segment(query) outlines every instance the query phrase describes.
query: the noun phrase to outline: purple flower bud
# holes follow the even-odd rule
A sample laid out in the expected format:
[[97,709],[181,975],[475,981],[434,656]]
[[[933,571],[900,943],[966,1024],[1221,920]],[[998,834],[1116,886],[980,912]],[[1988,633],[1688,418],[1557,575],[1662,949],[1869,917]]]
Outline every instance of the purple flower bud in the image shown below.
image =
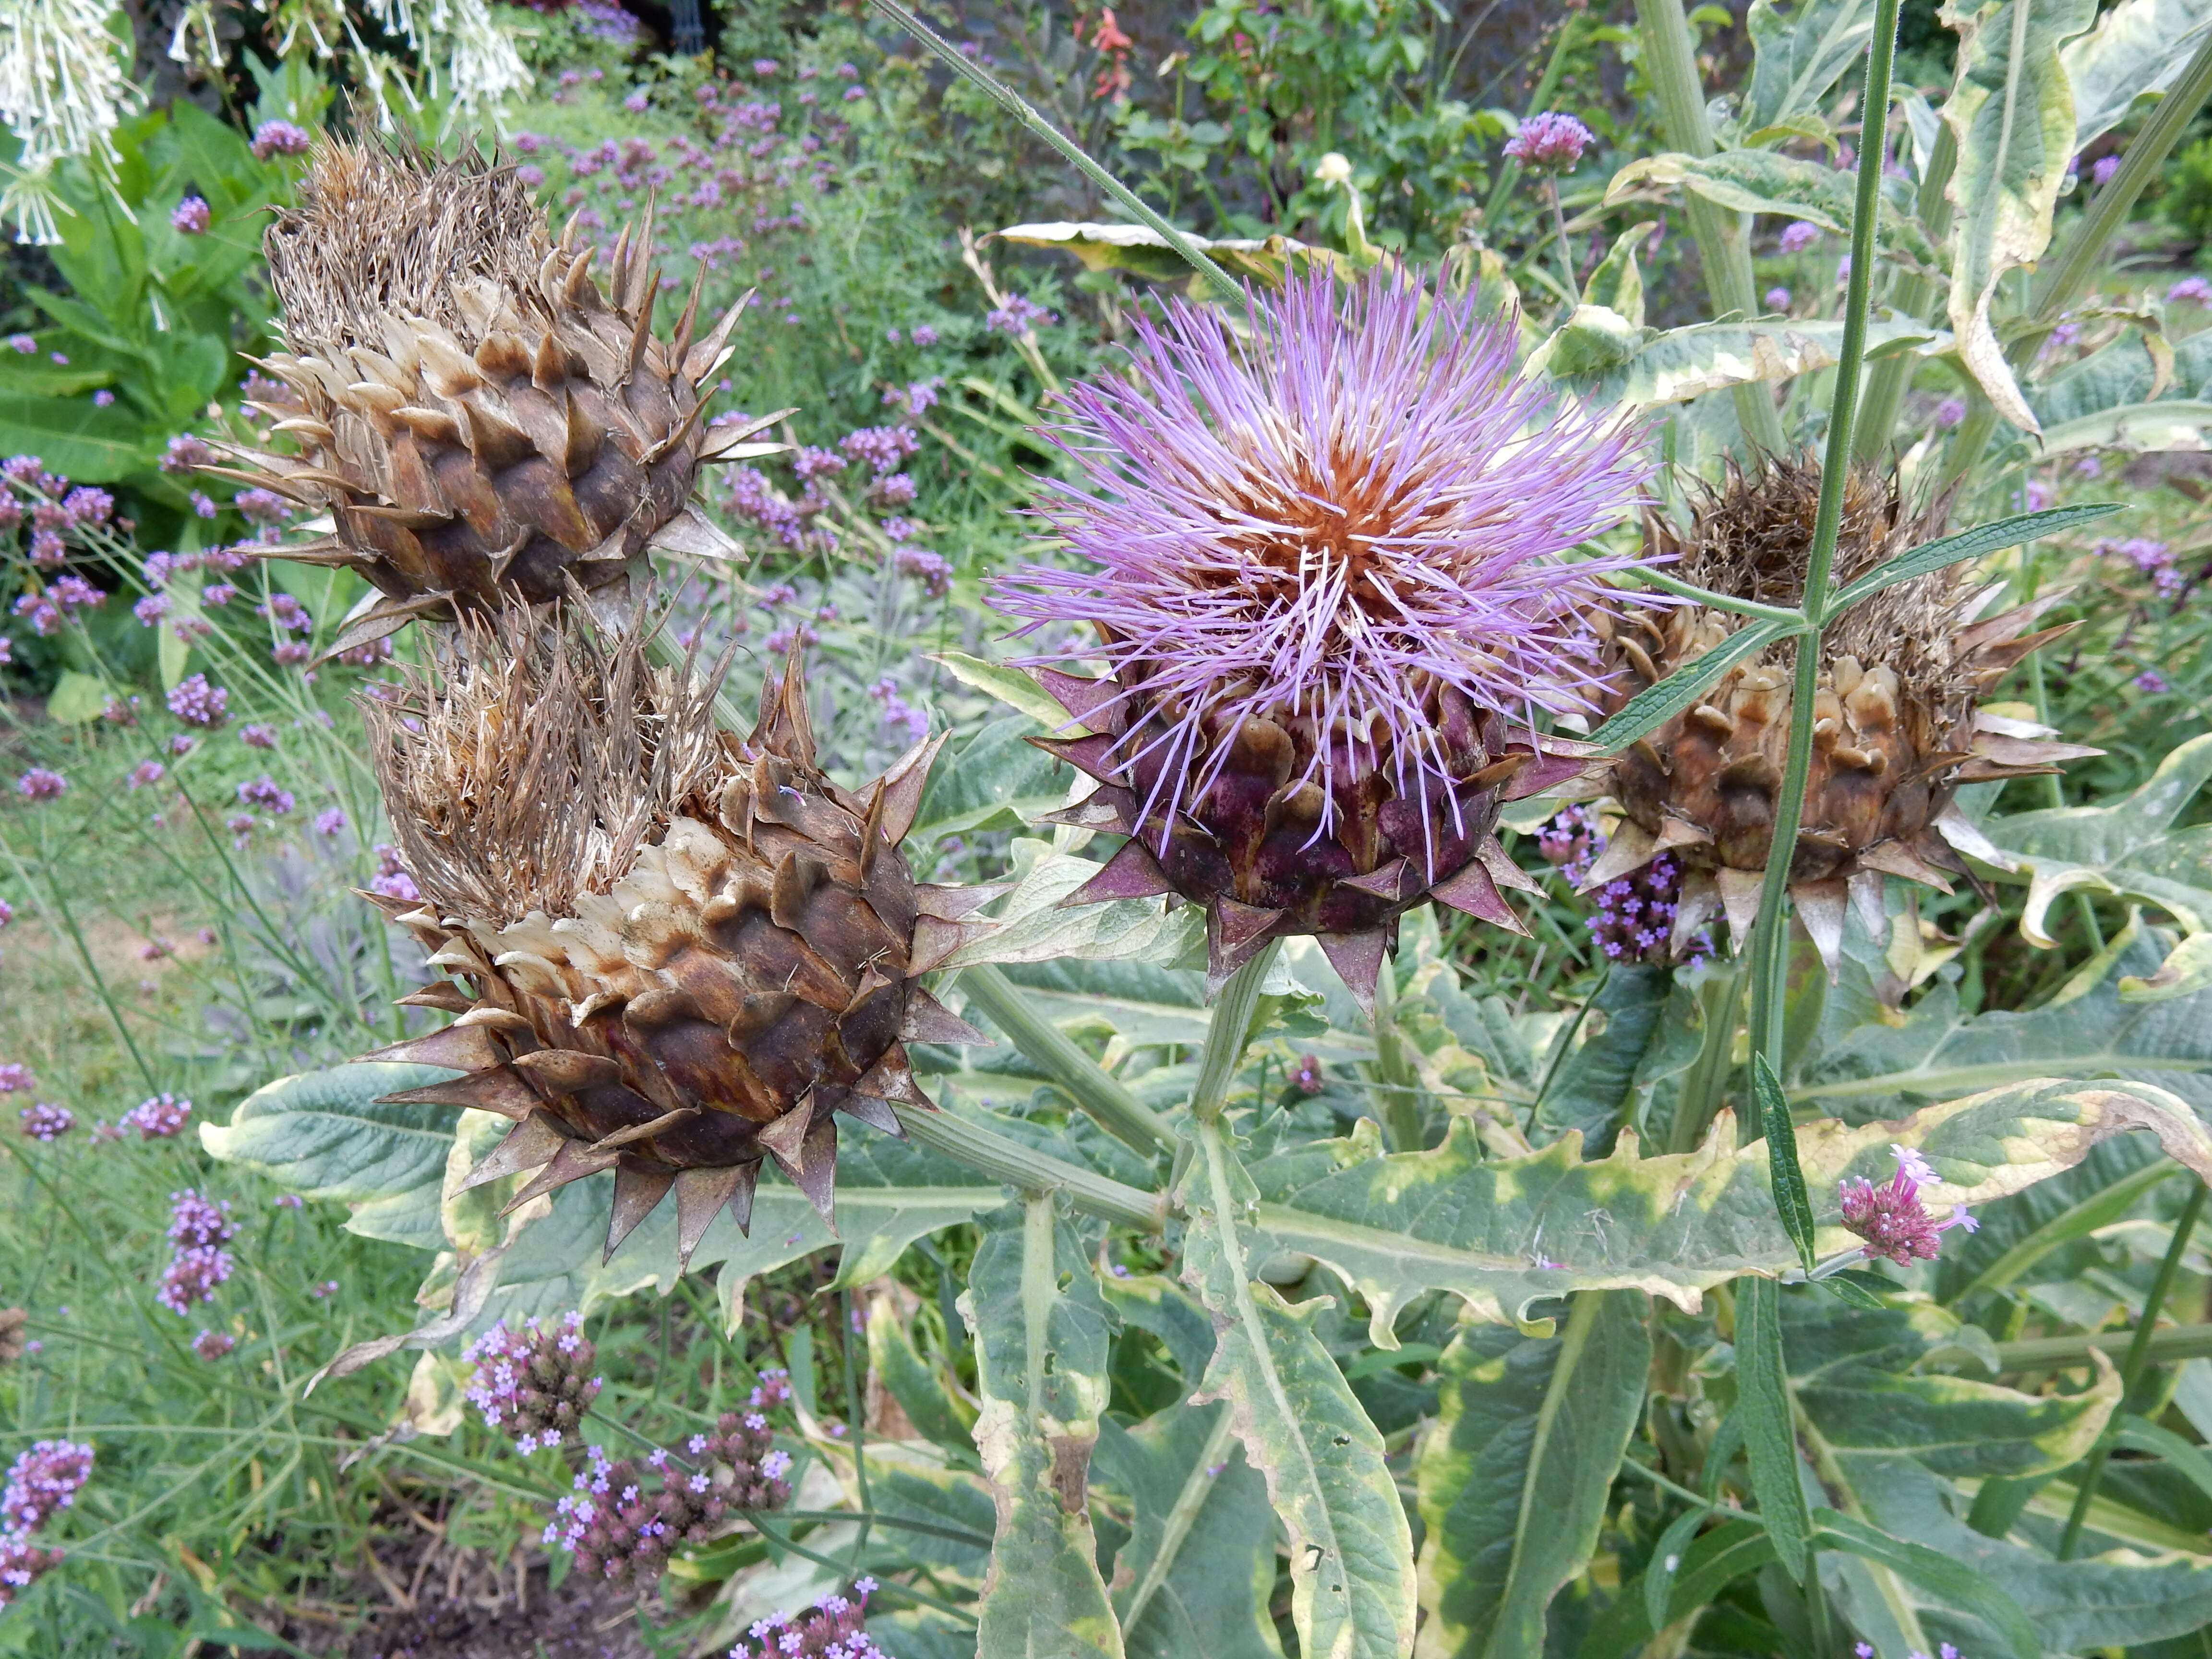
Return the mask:
[[196,195],[185,197],[169,216],[172,226],[181,234],[196,236],[203,234],[210,228],[212,212],[205,200]]
[[31,800],[44,800],[54,799],[64,792],[69,786],[66,778],[58,772],[44,768],[33,768],[20,775],[15,786],[19,793]]
[[1788,224],[1780,234],[1778,242],[1780,251],[1785,254],[1796,254],[1804,250],[1820,239],[1823,233],[1819,227],[1808,222],[1800,220]]
[[312,136],[295,124],[282,120],[263,122],[256,130],[249,147],[256,159],[265,161],[276,155],[290,156],[303,154],[311,147]]
[[1547,112],[1528,118],[1504,148],[1506,158],[1530,172],[1565,173],[1576,167],[1595,139],[1589,129],[1577,118],[1559,112]]

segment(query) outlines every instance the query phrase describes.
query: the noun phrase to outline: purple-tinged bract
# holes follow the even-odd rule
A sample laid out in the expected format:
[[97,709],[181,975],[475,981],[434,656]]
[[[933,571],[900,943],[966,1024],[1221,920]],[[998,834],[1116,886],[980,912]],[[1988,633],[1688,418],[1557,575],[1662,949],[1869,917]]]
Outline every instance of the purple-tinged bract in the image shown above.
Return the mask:
[[1498,802],[1547,788],[1581,769],[1575,746],[1533,735],[1540,716],[1590,711],[1598,672],[1592,616],[1621,599],[1597,579],[1632,562],[1567,556],[1636,505],[1647,472],[1636,431],[1607,417],[1556,406],[1549,391],[1516,374],[1511,320],[1381,271],[1345,291],[1321,275],[1251,302],[1261,345],[1239,344],[1226,313],[1171,304],[1163,327],[1139,322],[1129,374],[1075,386],[1054,438],[1079,482],[1048,485],[1043,513],[1088,566],[1029,568],[998,591],[999,605],[1030,626],[1091,623],[1110,676],[1088,682],[1039,665],[1039,678],[1090,732],[1049,745],[1106,786],[1067,820],[1133,836],[1083,899],[1176,890],[1207,906],[1217,979],[1276,935],[1317,933],[1356,991],[1364,993],[1395,917],[1428,896],[1511,927],[1497,883],[1525,884],[1491,836]]

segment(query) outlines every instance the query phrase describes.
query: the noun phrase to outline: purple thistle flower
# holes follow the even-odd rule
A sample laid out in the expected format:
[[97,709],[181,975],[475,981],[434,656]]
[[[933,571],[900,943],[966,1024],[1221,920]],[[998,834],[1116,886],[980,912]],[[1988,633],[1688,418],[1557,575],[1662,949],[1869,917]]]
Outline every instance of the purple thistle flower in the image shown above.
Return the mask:
[[1484,319],[1474,306],[1378,271],[1342,303],[1329,277],[1295,279],[1282,295],[1250,298],[1267,345],[1241,349],[1220,313],[1170,301],[1164,327],[1138,320],[1130,378],[1104,377],[1069,389],[1070,419],[1048,433],[1083,483],[1047,482],[1042,514],[1095,568],[1030,567],[995,586],[995,603],[1033,631],[1092,623],[1126,699],[1140,691],[1164,713],[1131,726],[1116,754],[1164,752],[1161,788],[1170,814],[1209,789],[1229,755],[1212,736],[1267,712],[1373,733],[1352,766],[1313,764],[1328,829],[1354,769],[1389,752],[1400,795],[1456,783],[1432,709],[1438,686],[1510,722],[1593,708],[1599,670],[1589,617],[1622,599],[1596,580],[1638,561],[1561,556],[1630,511],[1648,473],[1638,432],[1599,416],[1555,406],[1551,391],[1516,376],[1511,324]]
[[1577,118],[1559,112],[1545,112],[1523,121],[1516,135],[1504,147],[1505,157],[1528,171],[1564,173],[1578,165],[1586,149],[1595,141],[1593,132]]
[[1920,1194],[1925,1186],[1939,1183],[1940,1178],[1917,1152],[1893,1143],[1891,1149],[1899,1168],[1891,1181],[1878,1186],[1863,1178],[1846,1178],[1838,1192],[1844,1226],[1866,1241],[1862,1252],[1867,1258],[1887,1257],[1902,1266],[1917,1258],[1931,1259],[1938,1254],[1940,1232],[1955,1226],[1978,1231],[1978,1223],[1963,1206],[1955,1206],[1948,1218],[1937,1224],[1922,1207]]

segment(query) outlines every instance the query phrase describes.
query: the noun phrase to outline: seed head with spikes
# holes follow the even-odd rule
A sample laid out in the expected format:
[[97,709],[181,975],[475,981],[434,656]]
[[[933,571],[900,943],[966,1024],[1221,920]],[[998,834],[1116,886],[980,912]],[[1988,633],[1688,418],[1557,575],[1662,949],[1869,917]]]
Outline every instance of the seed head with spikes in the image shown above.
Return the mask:
[[963,915],[998,890],[917,884],[899,853],[939,739],[922,743],[857,795],[817,770],[799,656],[764,684],[760,722],[747,741],[717,731],[709,714],[715,674],[649,666],[636,623],[606,646],[577,620],[549,629],[517,607],[496,625],[465,624],[439,671],[413,674],[396,700],[367,701],[386,806],[422,901],[376,900],[434,951],[430,963],[454,975],[403,1000],[458,1015],[453,1025],[362,1057],[447,1066],[466,1075],[392,1097],[495,1111],[517,1126],[469,1178],[471,1185],[532,1171],[515,1203],[605,1169],[616,1172],[609,1254],[672,1188],[678,1202],[679,1253],[686,1261],[723,1205],[745,1226],[761,1161],[770,1158],[830,1219],[838,1112],[897,1134],[893,1103],[928,1107],[908,1063],[905,1041],[984,1042],[914,981],[970,935]]
[[[1804,813],[1790,873],[1796,911],[1833,972],[1850,905],[1856,903],[1873,931],[1885,927],[1881,878],[1889,874],[1950,890],[1950,878],[1969,872],[1960,852],[1996,853],[1954,803],[1960,785],[2052,772],[2060,762],[2102,751],[2053,740],[2053,730],[1978,707],[1979,699],[2021,659],[2071,627],[2035,628],[2064,592],[1976,621],[1996,590],[1978,586],[1956,566],[1891,586],[1843,614],[1825,635]],[[1791,682],[1786,650],[1773,650],[1730,669],[1699,702],[1640,739],[1608,768],[1606,787],[1625,815],[1583,885],[1600,887],[1671,851],[1686,870],[1673,927],[1677,946],[1723,909],[1739,945],[1756,914],[1790,726]],[[1820,465],[1809,455],[1769,459],[1698,494],[1684,525],[1654,514],[1646,523],[1647,544],[1687,580],[1729,596],[1790,606],[1799,603],[1820,488]],[[1745,623],[1735,614],[1688,605],[1605,623],[1609,710],[1717,644]],[[1914,507],[1893,480],[1860,468],[1845,483],[1834,570],[1844,583],[1942,532],[1948,499]]]
[[297,456],[236,450],[243,467],[208,469],[329,514],[328,534],[274,556],[357,569],[377,590],[346,623],[333,653],[374,641],[416,617],[497,607],[509,593],[539,605],[580,589],[628,611],[629,585],[653,546],[702,556],[738,557],[742,550],[689,505],[699,465],[778,452],[783,446],[749,441],[787,410],[743,425],[705,428],[703,388],[720,373],[743,301],[696,340],[698,281],[669,341],[653,335],[653,213],[617,244],[603,293],[572,225],[557,244],[516,171],[472,153],[448,162],[415,150],[329,143],[318,150],[296,206],[278,216],[264,243],[289,349],[263,365],[289,388],[285,399],[257,406],[301,447]]
[[1162,326],[1139,322],[1128,373],[1074,387],[1055,439],[1080,482],[1049,485],[1044,514],[1085,562],[1077,568],[1031,567],[1000,588],[997,603],[1030,626],[1091,623],[1109,673],[1085,680],[1032,659],[1040,679],[1086,733],[1048,743],[1103,787],[1063,820],[1131,836],[1104,872],[1070,902],[1176,891],[1208,907],[1212,975],[1218,981],[1274,936],[1316,933],[1357,994],[1368,995],[1397,916],[1430,897],[1510,928],[1519,927],[1498,888],[1528,884],[1492,835],[1499,802],[1545,789],[1583,767],[1574,744],[1534,735],[1540,716],[1590,710],[1601,683],[1589,615],[1622,599],[1597,578],[1631,562],[1565,556],[1628,514],[1646,476],[1635,430],[1555,402],[1544,386],[1516,374],[1513,322],[1404,275],[1380,270],[1345,291],[1327,274],[1292,279],[1285,293],[1224,310],[1172,304]]

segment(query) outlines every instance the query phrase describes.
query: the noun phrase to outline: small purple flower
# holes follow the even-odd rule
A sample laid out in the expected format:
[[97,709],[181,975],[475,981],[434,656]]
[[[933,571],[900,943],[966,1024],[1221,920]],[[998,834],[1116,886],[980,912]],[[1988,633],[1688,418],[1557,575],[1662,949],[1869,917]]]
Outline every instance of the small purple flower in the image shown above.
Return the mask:
[[283,815],[290,812],[295,805],[295,795],[280,787],[269,774],[264,773],[258,778],[239,785],[235,793],[240,805],[256,807],[272,815]]
[[193,1306],[213,1300],[217,1290],[234,1273],[235,1259],[230,1251],[210,1246],[194,1246],[178,1250],[164,1272],[156,1298],[164,1307],[181,1316],[186,1315]]
[[2130,683],[2134,687],[2149,695],[2163,694],[2171,689],[2167,681],[2154,670],[2145,670],[2136,676]]
[[1565,173],[1577,167],[1595,138],[1589,129],[1577,118],[1556,111],[1534,114],[1522,124],[1516,136],[1504,147],[1505,158],[1531,172]]
[[211,1247],[227,1243],[235,1235],[235,1226],[229,1219],[230,1206],[228,1200],[212,1200],[192,1188],[171,1193],[173,1210],[166,1237],[180,1248]]
[[2090,170],[2093,184],[2100,187],[2108,183],[2119,169],[2122,158],[2117,155],[2110,155],[2100,158],[2093,163]]
[[143,1140],[174,1138],[181,1130],[193,1109],[190,1098],[179,1098],[166,1091],[145,1099],[118,1118],[118,1129],[136,1130]]
[[1778,244],[1781,253],[1794,255],[1812,246],[1823,234],[1820,228],[1808,222],[1801,220],[1786,225],[1779,234]]
[[1021,294],[1009,295],[1004,305],[992,310],[987,316],[986,325],[988,330],[1019,337],[1038,323],[1051,324],[1059,320],[1055,314]]
[[318,813],[313,822],[313,828],[318,835],[325,838],[333,838],[345,828],[349,821],[343,809],[332,807]]
[[58,772],[45,768],[32,768],[20,775],[15,785],[18,793],[30,800],[46,800],[56,798],[68,789],[67,779]]
[[236,1346],[236,1338],[231,1334],[203,1328],[194,1339],[192,1345],[195,1353],[204,1361],[212,1362],[228,1355]]
[[1763,301],[1770,311],[1787,312],[1793,299],[1790,290],[1785,287],[1777,286],[1767,290]]
[[47,1103],[35,1103],[20,1112],[21,1132],[25,1136],[44,1142],[52,1142],[73,1127],[76,1121],[73,1112],[63,1106]]
[[303,1200],[300,1194],[286,1194],[279,1195],[272,1200],[275,1206],[282,1208],[300,1209],[303,1205]]
[[5,343],[7,346],[20,354],[27,355],[35,353],[38,348],[36,338],[29,333],[17,333],[8,337]]
[[941,556],[926,548],[908,544],[895,547],[892,556],[894,567],[900,574],[921,582],[930,597],[941,597],[948,592],[951,580],[951,566]]
[[241,491],[234,498],[232,505],[250,521],[258,524],[278,523],[289,516],[291,509],[287,502],[273,492],[264,489],[253,488]]
[[915,345],[923,347],[932,347],[939,343],[939,336],[933,325],[925,323],[915,325],[909,331],[909,337]]
[[167,706],[173,715],[188,725],[211,730],[221,726],[227,718],[228,690],[210,684],[204,673],[195,673],[180,681],[167,695]]
[[277,735],[273,727],[265,724],[255,722],[240,726],[238,735],[241,742],[252,748],[263,750],[272,750],[276,745]]
[[312,137],[307,131],[290,122],[281,120],[270,120],[263,123],[256,129],[249,147],[255,158],[265,161],[276,155],[290,156],[303,154],[311,147]]
[[173,603],[171,596],[165,592],[147,595],[135,602],[132,608],[134,617],[143,625],[152,627],[170,614]]
[[170,222],[176,230],[184,234],[196,236],[207,231],[211,222],[211,210],[204,199],[196,195],[185,197],[170,215]]
[[2174,283],[2168,290],[2166,297],[2168,303],[2180,303],[2185,301],[2202,306],[2212,305],[2212,283],[2201,276],[2190,276]]
[[1899,1166],[1893,1180],[1880,1186],[1861,1178],[1846,1178],[1838,1192],[1844,1225],[1865,1241],[1862,1253],[1868,1258],[1886,1257],[1903,1266],[1916,1259],[1932,1259],[1939,1251],[1941,1232],[1956,1225],[1977,1231],[1979,1224],[1961,1205],[1945,1220],[1938,1224],[1922,1209],[1920,1192],[1940,1179],[1917,1152],[1893,1144],[1892,1151]]
[[191,492],[189,499],[198,517],[211,520],[216,517],[220,510],[216,503],[203,492],[196,489]]
[[92,402],[95,407],[104,408],[112,406],[116,400],[115,394],[112,390],[103,387],[94,391],[92,396]]
[[1320,1094],[1325,1085],[1322,1063],[1316,1054],[1301,1054],[1298,1064],[1291,1076],[1292,1085],[1302,1094],[1310,1096]]
[[1957,426],[1964,420],[1967,407],[1962,399],[1954,397],[1943,399],[1937,406],[1934,418],[1937,428],[1948,429]]
[[0,1520],[10,1534],[26,1535],[40,1529],[55,1514],[71,1506],[76,1494],[88,1480],[95,1455],[91,1446],[64,1440],[40,1440],[19,1455],[9,1468],[3,1488],[0,1486]]
[[34,1086],[34,1078],[28,1067],[21,1062],[11,1062],[0,1063],[0,1093],[26,1092]]

